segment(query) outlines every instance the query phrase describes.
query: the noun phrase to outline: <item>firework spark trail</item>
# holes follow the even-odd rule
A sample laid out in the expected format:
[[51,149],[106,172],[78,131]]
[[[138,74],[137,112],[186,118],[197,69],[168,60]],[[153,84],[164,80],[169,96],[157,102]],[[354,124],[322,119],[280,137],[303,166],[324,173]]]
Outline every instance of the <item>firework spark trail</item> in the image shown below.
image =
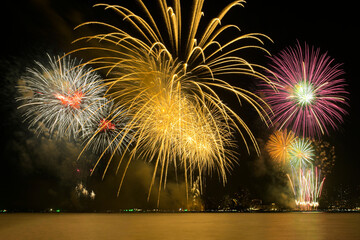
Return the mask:
[[316,209],[319,205],[319,197],[320,199],[325,177],[321,178],[320,170],[319,172],[316,166],[315,168],[311,167],[312,168],[294,168],[293,171],[292,177],[288,176],[291,185],[294,193],[295,199],[295,203],[298,208],[302,210],[307,210]]
[[22,79],[22,83],[17,87],[21,95],[17,100],[22,102],[21,108],[25,109],[24,117],[30,122],[29,128],[34,128],[38,135],[44,131],[44,127],[49,130],[50,135],[55,135],[59,137],[67,136],[72,137],[76,136],[82,128],[87,119],[96,109],[96,103],[102,99],[106,89],[102,85],[100,76],[92,71],[84,65],[80,66],[81,62],[68,56],[63,58],[57,57],[52,58],[48,54],[49,64],[49,68],[36,61],[37,67],[33,69],[27,69],[27,74]]
[[[196,168],[201,176],[202,171],[216,168],[221,176],[223,182],[226,183],[226,172],[232,159],[232,134],[234,129],[240,133],[249,152],[247,142],[249,138],[258,154],[260,150],[252,133],[240,116],[222,102],[214,89],[224,89],[236,96],[240,103],[245,102],[249,103],[264,122],[268,121],[267,112],[258,101],[264,102],[250,91],[234,86],[221,79],[222,76],[235,74],[255,76],[270,84],[269,80],[257,70],[265,69],[262,66],[250,63],[234,54],[248,48],[255,48],[267,52],[263,47],[256,45],[241,45],[241,41],[250,39],[263,45],[261,38],[269,39],[266,35],[255,33],[238,35],[239,28],[234,25],[225,25],[219,27],[224,16],[235,6],[242,6],[244,1],[240,0],[234,1],[228,5],[206,26],[202,34],[198,32],[202,15],[202,8],[204,1],[194,0],[188,28],[183,25],[180,1],[175,1],[173,6],[169,6],[165,0],[158,1],[163,22],[159,22],[142,1],[138,0],[139,5],[144,14],[143,17],[122,6],[103,4],[95,4],[108,10],[112,10],[123,18],[125,26],[118,27],[102,22],[87,22],[78,26],[78,28],[88,25],[100,25],[106,32],[80,38],[75,41],[97,41],[99,45],[80,48],[74,51],[95,51],[103,53],[102,57],[95,58],[86,63],[97,65],[96,70],[105,70],[108,77],[105,85],[109,88],[107,95],[127,110],[131,118],[127,128],[134,130],[134,136],[137,141],[131,151],[129,163],[137,154],[151,161],[155,161],[155,169],[150,188],[149,194],[154,183],[156,172],[160,170],[160,190],[163,182],[165,188],[168,167],[171,162],[176,167],[178,160],[185,170],[185,182]],[[222,32],[236,30],[236,37],[227,42],[221,40]],[[131,32],[123,30],[130,26]],[[159,27],[164,23],[165,31]]]
[[[318,185],[314,178],[313,167],[314,148],[313,147],[310,140],[301,138],[296,138],[292,143],[289,149],[289,162],[291,166],[291,178],[289,177],[290,182],[293,189],[294,194],[295,198],[295,202],[297,206],[304,210],[310,210],[311,207],[317,207],[318,205],[317,198],[319,195],[315,193]],[[317,167],[316,170],[316,174],[315,178],[317,179]]]
[[294,195],[296,207],[301,210],[309,210],[316,209],[319,205],[319,200],[325,179],[325,177],[321,178],[320,171],[316,165],[314,168],[314,159],[316,158],[315,151],[313,144],[314,142],[307,139],[296,137],[290,130],[288,134],[286,130],[279,130],[270,136],[267,145],[267,149],[272,159],[277,162],[281,160],[283,165],[290,167],[287,169],[291,172],[287,174],[290,185]]
[[274,113],[272,119],[274,123],[278,123],[281,128],[291,128],[298,135],[311,137],[329,134],[329,127],[336,129],[338,124],[343,121],[343,115],[347,113],[343,107],[347,105],[347,97],[348,93],[345,89],[345,81],[341,77],[344,73],[340,68],[341,64],[333,64],[334,60],[325,53],[320,55],[320,49],[309,48],[306,44],[303,49],[299,43],[295,48],[287,48],[271,58],[272,62],[271,69],[273,75],[269,76],[277,87],[277,91],[265,85],[262,86],[262,92],[265,96],[264,98],[271,107]]

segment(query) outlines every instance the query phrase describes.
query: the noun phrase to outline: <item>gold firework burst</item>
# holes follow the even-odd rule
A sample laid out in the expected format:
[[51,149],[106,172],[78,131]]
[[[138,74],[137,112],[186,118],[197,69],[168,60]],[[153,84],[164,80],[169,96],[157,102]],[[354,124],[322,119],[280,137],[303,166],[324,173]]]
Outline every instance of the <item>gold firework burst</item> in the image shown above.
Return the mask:
[[281,164],[285,164],[286,161],[289,161],[289,151],[291,146],[293,142],[296,138],[295,134],[291,131],[288,132],[285,128],[285,130],[279,130],[274,132],[270,137],[266,145],[266,148],[271,158]]
[[[161,17],[153,15],[142,1],[137,0],[144,16],[139,15],[127,8],[118,5],[98,4],[94,5],[113,10],[123,18],[124,26],[119,27],[103,22],[87,22],[77,26],[96,25],[101,26],[106,32],[80,38],[75,41],[95,42],[97,44],[80,48],[74,51],[97,51],[98,56],[85,63],[96,65],[95,70],[105,70],[108,77],[105,84],[108,88],[107,96],[113,100],[130,115],[131,120],[126,129],[132,129],[132,135],[136,142],[130,152],[130,159],[127,164],[137,155],[155,162],[155,169],[150,187],[149,195],[154,182],[157,170],[161,169],[160,186],[165,186],[169,163],[180,164],[185,170],[185,182],[196,168],[201,177],[202,172],[216,168],[225,184],[226,174],[233,159],[233,131],[239,132],[249,153],[248,140],[255,147],[256,153],[260,151],[254,136],[249,128],[238,114],[223,102],[215,90],[222,89],[235,95],[241,105],[243,101],[251,105],[265,123],[269,120],[265,110],[259,102],[266,104],[252,92],[233,85],[223,80],[223,76],[249,75],[263,80],[271,84],[266,77],[258,71],[264,67],[249,62],[237,55],[245,49],[255,48],[268,52],[258,43],[263,44],[262,39],[270,39],[266,36],[258,33],[239,35],[239,28],[235,25],[221,25],[224,16],[235,6],[243,6],[244,1],[240,0],[234,1],[225,7],[219,14],[206,25],[203,32],[199,32],[200,21],[203,15],[202,9],[204,0],[194,0],[189,25],[185,27],[182,18],[180,1],[174,1],[173,6],[169,6],[166,0],[158,0],[161,11]],[[223,41],[222,36],[225,31],[235,31],[238,36],[228,41]],[[249,39],[257,43],[254,45],[245,45],[241,42]],[[165,27],[165,31],[161,27]]]

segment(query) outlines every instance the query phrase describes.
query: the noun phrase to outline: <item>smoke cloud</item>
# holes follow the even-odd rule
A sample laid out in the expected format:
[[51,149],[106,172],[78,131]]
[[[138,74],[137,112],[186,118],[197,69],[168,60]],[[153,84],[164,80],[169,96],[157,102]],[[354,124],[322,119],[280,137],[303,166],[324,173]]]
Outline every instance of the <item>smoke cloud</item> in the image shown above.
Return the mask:
[[259,146],[262,150],[261,155],[259,156],[252,162],[251,167],[253,173],[258,183],[258,185],[262,186],[257,188],[262,192],[258,195],[262,195],[264,202],[275,202],[279,206],[285,208],[293,209],[295,206],[294,198],[288,179],[286,175],[286,170],[272,161],[271,160],[265,149],[266,142],[262,139],[258,139]]

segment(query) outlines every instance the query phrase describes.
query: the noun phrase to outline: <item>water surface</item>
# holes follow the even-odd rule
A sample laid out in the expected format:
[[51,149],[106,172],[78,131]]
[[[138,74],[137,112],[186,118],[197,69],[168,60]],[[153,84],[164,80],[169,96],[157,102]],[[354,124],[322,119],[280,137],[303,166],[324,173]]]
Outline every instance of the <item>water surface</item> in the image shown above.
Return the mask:
[[243,240],[250,239],[260,239],[283,240],[287,239],[318,240],[324,239],[328,240],[337,239],[360,240],[360,213],[354,213],[143,213],[131,214],[69,213],[51,214],[15,213],[13,214],[0,214],[0,240],[7,240],[28,239],[47,240],[74,239],[78,240],[109,239],[189,239],[203,240],[220,239],[239,239]]

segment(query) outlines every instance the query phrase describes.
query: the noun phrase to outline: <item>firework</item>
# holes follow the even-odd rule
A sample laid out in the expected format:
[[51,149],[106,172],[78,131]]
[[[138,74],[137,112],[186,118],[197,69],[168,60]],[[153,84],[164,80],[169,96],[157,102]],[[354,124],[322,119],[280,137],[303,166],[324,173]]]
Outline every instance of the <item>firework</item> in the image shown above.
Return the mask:
[[312,143],[314,147],[314,153],[315,151],[314,160],[314,166],[317,166],[319,170],[321,170],[322,175],[326,177],[330,174],[332,169],[335,164],[336,155],[335,154],[335,147],[333,146],[328,142],[321,140],[313,140]]
[[311,165],[313,164],[314,150],[310,140],[301,138],[298,138],[294,140],[290,146],[288,154],[289,154],[290,164],[295,168],[299,166],[300,168],[303,166]]
[[85,149],[91,149],[94,153],[98,153],[119,151],[120,154],[132,140],[131,130],[130,132],[126,126],[129,121],[126,111],[120,108],[114,106],[113,101],[105,99],[99,102],[98,107],[86,122],[82,130],[82,134],[81,138],[85,144]]
[[92,190],[90,194],[90,199],[94,200],[96,196],[95,192]]
[[321,193],[325,179],[326,178],[321,178],[321,174],[317,167],[308,169],[300,168],[294,169],[294,172],[291,177],[287,175],[289,179],[291,187],[292,187],[295,198],[295,203],[298,208],[302,210],[307,210],[316,209],[319,205],[318,201],[321,195]]
[[[151,160],[155,158],[155,164],[156,168],[160,163],[161,171],[160,179],[163,176],[166,180],[168,164],[172,163],[176,166],[178,160],[189,172],[190,176],[194,169],[198,169],[200,177],[202,172],[207,170],[218,169],[221,176],[225,177],[226,171],[232,159],[231,147],[233,147],[232,135],[233,131],[231,124],[222,120],[222,116],[218,109],[211,104],[201,105],[189,96],[179,93],[178,89],[170,90],[164,92],[159,96],[147,95],[143,94],[144,102],[139,102],[141,111],[138,111],[134,114],[130,114],[132,121],[128,126],[132,129],[137,129],[133,132],[137,139],[142,139],[136,143],[135,150],[130,151],[134,154],[136,153],[142,158]],[[153,179],[155,178],[155,170],[154,172]]]
[[283,165],[287,162],[290,158],[289,150],[292,145],[294,140],[296,139],[295,134],[291,131],[283,130],[279,130],[274,132],[270,137],[266,145],[266,148],[271,158],[275,161]]
[[343,121],[343,115],[347,113],[343,107],[347,104],[346,102],[348,93],[345,89],[345,81],[340,77],[344,74],[340,68],[340,64],[333,64],[334,60],[325,53],[320,55],[320,49],[309,48],[306,44],[303,49],[299,44],[294,48],[288,48],[280,52],[278,55],[271,58],[272,62],[271,69],[273,74],[268,78],[272,79],[277,87],[277,91],[266,85],[263,86],[262,92],[266,101],[271,107],[274,114],[272,119],[275,124],[279,124],[280,129],[289,127],[297,134],[304,136],[312,137],[316,135],[320,136],[329,133],[329,127],[334,128]]
[[[256,48],[267,51],[259,45],[240,45],[245,38],[263,44],[261,38],[268,38],[264,35],[255,33],[251,34],[239,35],[237,25],[220,25],[223,18],[233,6],[242,5],[245,1],[238,0],[231,3],[222,10],[217,17],[210,21],[201,35],[198,31],[202,14],[203,0],[194,0],[188,26],[183,25],[180,1],[175,1],[173,6],[169,6],[165,0],[159,0],[160,11],[153,15],[143,2],[139,0],[138,3],[145,16],[138,15],[123,6],[100,4],[94,5],[111,9],[121,16],[124,21],[121,27],[101,22],[87,22],[77,27],[93,24],[101,26],[105,33],[82,37],[76,41],[98,42],[91,46],[75,50],[93,50],[104,55],[93,59],[87,63],[96,65],[98,70],[105,70],[108,77],[105,84],[109,89],[107,97],[111,98],[127,111],[131,119],[127,127],[134,130],[133,134],[137,142],[131,150],[129,163],[136,154],[155,163],[155,168],[150,188],[154,183],[156,172],[160,169],[160,189],[166,178],[169,164],[176,166],[180,162],[185,171],[185,181],[196,168],[201,176],[202,172],[211,169],[217,169],[224,183],[226,182],[226,173],[230,166],[233,154],[231,150],[233,130],[239,131],[249,152],[247,142],[249,138],[258,153],[259,148],[253,135],[241,117],[221,101],[214,89],[223,89],[230,92],[239,100],[249,103],[265,123],[268,119],[267,112],[257,100],[261,100],[253,93],[225,82],[221,77],[225,75],[248,75],[257,77],[269,83],[268,79],[256,70],[264,68],[249,62],[234,54],[248,48]],[[222,41],[221,36],[223,31],[236,31],[236,37],[227,42]],[[155,15],[160,15],[159,22]],[[125,29],[132,29],[131,33]]]
[[89,190],[87,190],[87,189],[82,183],[81,181],[80,183],[78,183],[75,187],[75,192],[79,198],[81,197],[85,197],[85,198],[89,197],[92,200],[94,200],[96,195],[94,191],[92,190],[89,194]]
[[35,131],[39,134],[44,131],[44,127],[48,130],[51,135],[57,134],[58,138],[66,135],[73,136],[79,132],[86,120],[94,111],[97,108],[95,103],[100,100],[105,92],[105,88],[101,84],[101,80],[100,76],[84,66],[79,66],[80,62],[67,56],[62,58],[58,57],[51,58],[48,54],[49,62],[49,68],[36,61],[37,67],[33,69],[27,69],[27,73],[22,79],[22,83],[18,87],[21,97],[17,98],[24,103],[19,108],[25,108],[25,119],[30,121],[30,128],[35,128]]
[[202,204],[201,197],[201,183],[200,178],[198,175],[196,179],[192,184],[192,186],[190,190],[192,196],[190,209],[192,211],[203,211],[204,209],[203,202]]

